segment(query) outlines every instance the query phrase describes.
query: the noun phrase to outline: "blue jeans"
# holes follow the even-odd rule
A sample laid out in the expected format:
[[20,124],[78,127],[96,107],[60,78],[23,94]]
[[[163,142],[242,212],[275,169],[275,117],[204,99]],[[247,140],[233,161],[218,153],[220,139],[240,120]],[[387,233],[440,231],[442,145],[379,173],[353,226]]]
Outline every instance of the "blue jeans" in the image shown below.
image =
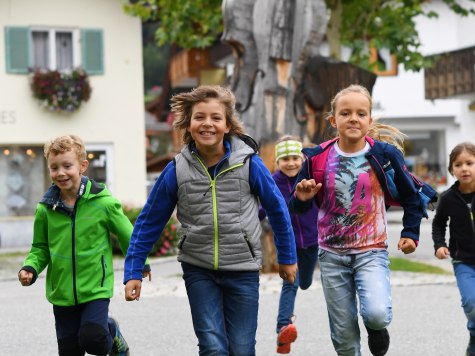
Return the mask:
[[457,262],[453,264],[454,271],[457,283],[460,293],[461,297],[461,301],[464,312],[467,318],[467,327],[471,335],[475,338],[475,270],[475,266]]
[[293,315],[296,296],[299,286],[303,290],[309,289],[313,281],[313,276],[318,258],[318,246],[311,246],[305,249],[297,248],[298,266],[298,271],[294,283],[290,283],[287,281],[283,281],[280,297],[276,332],[278,333],[282,327],[291,323],[291,319]]
[[199,344],[199,354],[218,356],[224,355],[247,356],[255,355],[256,333],[257,327],[259,296],[259,271],[216,271],[197,267],[187,263],[182,263],[183,275],[190,305],[194,329]]
[[380,330],[387,327],[392,319],[392,310],[390,284],[389,259],[387,250],[378,250],[368,251],[360,254],[340,255],[320,249],[319,258],[322,284],[327,306],[332,341],[336,352],[340,356],[346,355],[361,356],[360,339],[360,331],[358,323],[357,296],[360,304],[360,312],[365,326],[375,330]]

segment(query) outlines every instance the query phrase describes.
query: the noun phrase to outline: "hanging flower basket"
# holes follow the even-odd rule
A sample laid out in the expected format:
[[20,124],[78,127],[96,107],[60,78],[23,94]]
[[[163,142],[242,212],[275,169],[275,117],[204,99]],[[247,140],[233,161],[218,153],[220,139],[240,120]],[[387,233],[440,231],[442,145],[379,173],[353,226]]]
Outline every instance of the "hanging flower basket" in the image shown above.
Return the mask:
[[34,70],[31,81],[31,87],[34,97],[39,100],[48,109],[57,112],[72,112],[80,108],[81,104],[88,101],[92,90],[90,86],[87,74],[82,69],[77,69],[69,73],[62,73],[56,70],[52,71]]

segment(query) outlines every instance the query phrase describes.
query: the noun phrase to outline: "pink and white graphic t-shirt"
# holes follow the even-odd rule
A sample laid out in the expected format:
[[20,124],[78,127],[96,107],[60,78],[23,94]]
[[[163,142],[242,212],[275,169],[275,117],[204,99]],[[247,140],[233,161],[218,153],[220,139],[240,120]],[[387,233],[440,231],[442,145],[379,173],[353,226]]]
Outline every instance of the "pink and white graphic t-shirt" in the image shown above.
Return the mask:
[[384,201],[384,194],[376,175],[365,156],[370,147],[368,142],[363,150],[351,154],[342,152],[338,146],[336,142],[330,149],[325,169],[323,197],[318,216],[319,248],[341,254],[359,253],[374,249],[387,249],[386,211]]

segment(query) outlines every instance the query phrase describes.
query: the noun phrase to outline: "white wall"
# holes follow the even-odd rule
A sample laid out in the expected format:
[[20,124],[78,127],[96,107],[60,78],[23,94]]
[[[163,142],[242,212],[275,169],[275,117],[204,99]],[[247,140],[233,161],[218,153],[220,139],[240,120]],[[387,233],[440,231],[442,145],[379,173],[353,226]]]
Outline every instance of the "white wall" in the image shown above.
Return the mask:
[[[441,129],[445,130],[445,148],[446,160],[450,151],[456,144],[465,141],[475,142],[475,112],[468,109],[469,104],[475,100],[475,93],[468,95],[466,99],[439,99],[432,101],[424,99],[424,70],[418,73],[410,72],[405,72],[403,66],[399,65],[399,76],[387,77],[378,77],[373,90],[373,98],[376,105],[382,108],[376,111],[377,115],[395,122],[402,131],[409,130],[420,130]],[[475,46],[475,15],[468,18],[463,18],[454,14],[440,0],[428,2],[427,6],[440,14],[438,19],[418,18],[417,27],[422,45],[422,51],[424,55],[428,55]],[[449,183],[453,182],[453,178],[449,176]]]
[[[105,144],[111,146],[113,153],[112,172],[107,172],[111,177],[113,194],[125,203],[136,205],[143,204],[146,198],[145,133],[143,95],[143,77],[141,31],[141,24],[139,19],[125,14],[122,9],[122,2],[118,0],[0,0],[0,26],[2,33],[0,37],[0,145],[13,144],[42,144],[50,138],[58,135],[72,133],[81,136],[87,145]],[[6,74],[4,26],[34,26],[44,26],[103,29],[104,38],[104,75],[89,76],[92,89],[91,99],[75,113],[68,115],[55,114],[41,108],[31,94],[28,76],[23,74]]]

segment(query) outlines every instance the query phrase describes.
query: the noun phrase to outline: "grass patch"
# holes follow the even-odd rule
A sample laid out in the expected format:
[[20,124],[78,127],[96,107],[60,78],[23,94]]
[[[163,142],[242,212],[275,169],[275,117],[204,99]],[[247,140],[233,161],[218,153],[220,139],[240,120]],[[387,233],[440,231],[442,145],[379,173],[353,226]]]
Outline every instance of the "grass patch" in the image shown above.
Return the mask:
[[433,265],[415,261],[408,259],[396,257],[390,257],[390,271],[400,271],[421,273],[438,274],[450,274],[450,272],[442,268]]
[[0,253],[0,259],[19,258],[24,258],[28,255],[29,251],[24,251],[26,252],[12,252]]

